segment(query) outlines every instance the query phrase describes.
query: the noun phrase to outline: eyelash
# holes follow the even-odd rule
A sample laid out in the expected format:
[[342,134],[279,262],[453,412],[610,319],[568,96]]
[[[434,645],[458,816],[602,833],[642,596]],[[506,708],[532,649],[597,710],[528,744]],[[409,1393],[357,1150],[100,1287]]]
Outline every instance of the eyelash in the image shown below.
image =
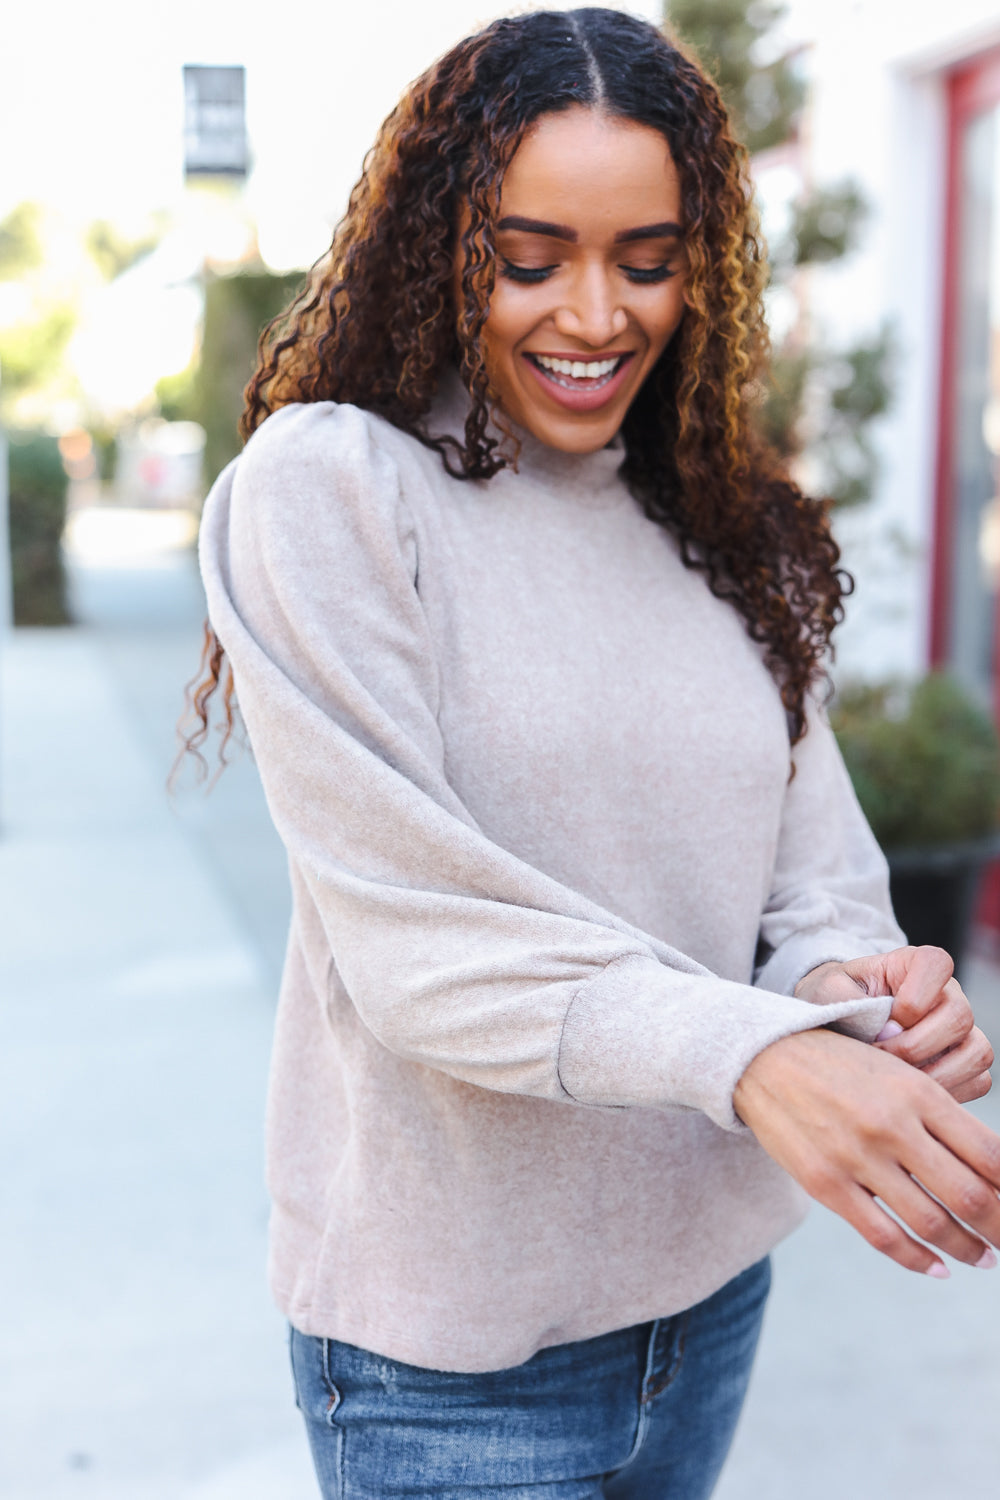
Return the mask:
[[[522,267],[504,259],[501,266],[501,274],[507,279],[520,284],[538,284],[546,280],[557,267],[553,266],[537,268]],[[659,284],[678,274],[666,264],[653,268],[621,267],[624,273],[634,284],[640,285]]]

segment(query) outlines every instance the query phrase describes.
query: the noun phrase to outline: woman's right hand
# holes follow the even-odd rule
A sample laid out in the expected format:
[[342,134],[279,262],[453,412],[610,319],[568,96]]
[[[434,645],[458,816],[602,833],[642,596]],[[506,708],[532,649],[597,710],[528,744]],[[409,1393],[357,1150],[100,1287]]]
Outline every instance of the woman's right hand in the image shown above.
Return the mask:
[[[961,1106],[931,1077],[881,1049],[828,1030],[816,1029],[785,1037],[761,1051],[744,1072],[734,1093],[734,1107],[767,1152],[817,1200],[852,1224],[873,1247],[905,1267],[934,1276],[949,1274],[928,1244],[968,1264],[987,1267],[996,1263],[989,1245],[1000,1246],[1000,1138]],[[884,1210],[889,1208],[913,1232],[912,1236]]]

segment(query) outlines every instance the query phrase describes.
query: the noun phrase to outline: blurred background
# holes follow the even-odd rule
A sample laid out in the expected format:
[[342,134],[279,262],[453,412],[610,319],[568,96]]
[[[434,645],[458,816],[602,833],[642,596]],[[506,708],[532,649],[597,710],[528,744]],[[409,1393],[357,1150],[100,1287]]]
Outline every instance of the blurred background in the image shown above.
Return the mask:
[[[207,484],[240,447],[236,427],[260,327],[288,301],[326,245],[378,125],[410,78],[460,37],[509,8],[473,0],[274,6],[181,0],[154,12],[115,0],[54,4],[5,15],[0,72],[0,539],[0,734],[0,1111],[4,1119],[0,1492],[12,1500],[306,1500],[316,1493],[287,1378],[282,1327],[266,1293],[262,1118],[270,1028],[288,918],[284,863],[248,752],[238,753],[208,795],[189,771],[166,793],[184,685],[196,670],[205,611],[192,550]],[[836,534],[858,582],[839,641],[835,721],[858,792],[891,859],[895,895],[909,936],[953,949],[988,1033],[1000,1040],[998,658],[1000,534],[1000,0],[788,0],[660,0],[623,7],[677,30],[712,69],[749,147],[773,270],[768,302],[775,358],[766,429],[806,487],[833,497]],[[1000,1455],[1000,1281],[958,1268],[946,1286],[905,1275],[819,1210],[777,1257],[777,1286],[748,1411],[720,1491],[721,1500],[994,1497]],[[998,1129],[1000,1109],[988,1100],[975,1108]]]

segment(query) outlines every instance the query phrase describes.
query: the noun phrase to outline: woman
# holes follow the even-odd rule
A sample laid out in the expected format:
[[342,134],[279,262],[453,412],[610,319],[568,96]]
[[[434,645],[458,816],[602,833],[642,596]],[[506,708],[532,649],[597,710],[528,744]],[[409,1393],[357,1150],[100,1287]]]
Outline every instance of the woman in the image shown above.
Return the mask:
[[744,163],[712,84],[653,28],[615,12],[584,10],[507,19],[464,41],[413,85],[382,130],[328,257],[268,339],[248,391],[246,452],[218,480],[206,509],[201,553],[213,628],[199,712],[230,663],[275,822],[289,850],[294,912],[277,1026],[269,1111],[273,1290],[291,1325],[296,1386],[325,1495],[702,1497],[711,1493],[743,1398],[767,1284],[767,1252],[803,1215],[802,1185],[903,1266],[944,1277],[939,1251],[985,1266],[1000,1238],[1000,1141],[957,1106],[987,1090],[992,1056],[940,951],[904,947],[887,902],[885,872],[813,696],[845,586],[823,512],[782,475],[753,432],[764,354],[761,263]]

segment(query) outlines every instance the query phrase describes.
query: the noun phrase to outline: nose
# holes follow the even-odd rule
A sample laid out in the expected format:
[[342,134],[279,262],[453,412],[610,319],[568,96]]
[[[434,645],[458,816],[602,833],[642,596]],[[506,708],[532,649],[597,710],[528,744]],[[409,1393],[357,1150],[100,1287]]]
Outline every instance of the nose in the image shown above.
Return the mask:
[[604,265],[581,266],[568,285],[566,296],[555,314],[555,324],[557,331],[586,343],[595,349],[604,346],[626,331],[628,320],[626,310],[618,303],[616,286]]

